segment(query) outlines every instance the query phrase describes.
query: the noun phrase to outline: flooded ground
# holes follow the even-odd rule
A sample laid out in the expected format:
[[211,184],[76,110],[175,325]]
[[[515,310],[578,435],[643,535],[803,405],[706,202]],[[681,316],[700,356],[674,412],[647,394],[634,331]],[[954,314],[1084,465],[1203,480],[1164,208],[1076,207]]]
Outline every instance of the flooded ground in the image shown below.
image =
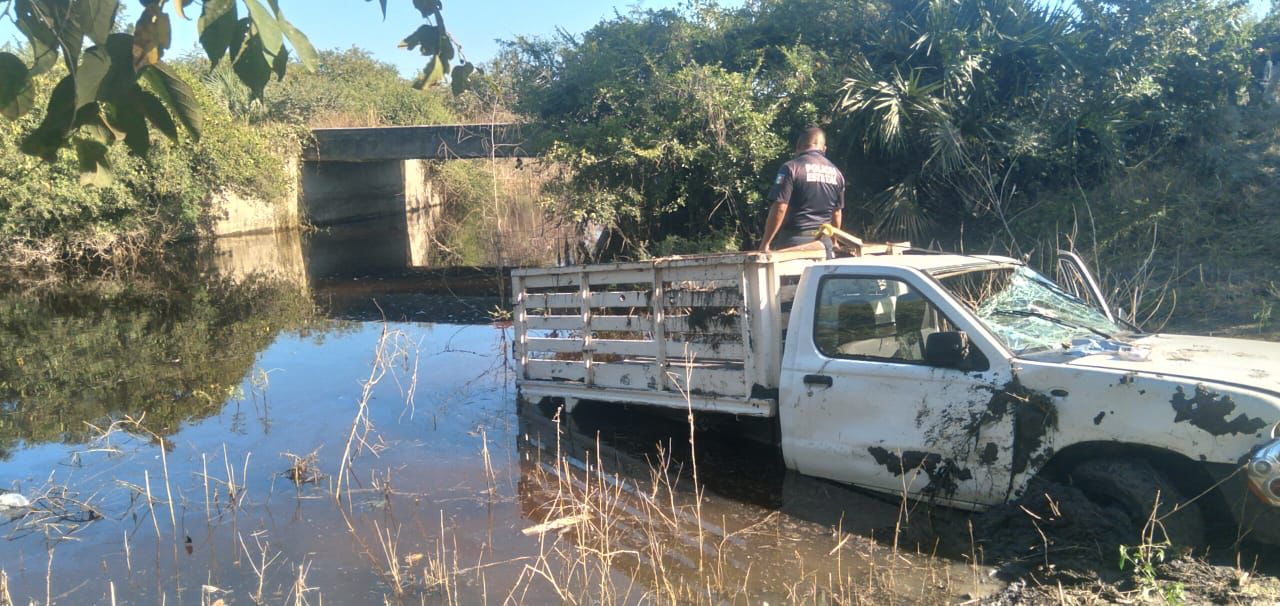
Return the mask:
[[685,419],[665,420],[590,408],[563,422],[550,411],[517,407],[509,364],[510,330],[493,312],[499,299],[474,293],[475,276],[400,268],[373,273],[318,271],[292,253],[310,244],[270,235],[263,241],[221,243],[221,251],[135,275],[32,286],[14,282],[0,298],[0,487],[31,502],[0,512],[0,565],[13,603],[95,604],[128,603],[519,603],[786,602],[936,603],[992,592],[1001,585],[964,560],[931,558],[870,539],[873,529],[892,533],[900,506],[822,482],[787,474],[772,448],[708,434],[692,453]]
[[[998,548],[983,541],[991,526],[1040,530],[1016,509],[1018,519],[980,518],[877,498],[831,483],[787,473],[775,449],[722,431],[697,431],[692,448],[688,421],[585,405],[563,420],[551,409],[517,404],[509,360],[511,330],[496,310],[497,274],[413,269],[390,259],[370,261],[379,271],[362,272],[354,259],[374,251],[322,249],[337,238],[301,239],[277,235],[226,241],[175,263],[124,277],[35,285],[13,282],[0,296],[0,487],[31,502],[0,512],[0,603],[95,604],[604,603],[963,603],[987,599],[1014,604],[1045,597],[1023,590],[1038,577],[1055,584],[1044,553],[1010,539]],[[1084,551],[1101,569],[1114,570],[1114,551]],[[1098,596],[1107,579],[1095,574],[1083,596]],[[1210,582],[1247,586],[1219,568]],[[1220,601],[1250,601],[1238,590]]]

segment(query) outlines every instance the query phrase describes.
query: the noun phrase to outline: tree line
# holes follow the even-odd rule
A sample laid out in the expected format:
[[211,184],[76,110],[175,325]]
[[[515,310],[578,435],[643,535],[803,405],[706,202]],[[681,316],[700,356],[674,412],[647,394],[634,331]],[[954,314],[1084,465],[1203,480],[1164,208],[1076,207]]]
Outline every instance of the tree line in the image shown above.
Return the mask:
[[699,4],[689,11],[639,11],[606,20],[579,37],[513,40],[492,68],[509,73],[515,109],[551,127],[553,158],[572,167],[572,178],[563,185],[575,216],[612,228],[632,255],[686,245],[693,248],[750,246],[761,234],[764,193],[774,166],[789,155],[789,138],[806,125],[824,125],[831,141],[830,155],[849,176],[853,227],[873,237],[929,239],[950,233],[960,224],[1012,237],[1013,223],[1049,193],[1090,188],[1149,162],[1186,161],[1234,132],[1241,114],[1261,101],[1249,88],[1254,45],[1274,42],[1275,16],[1255,20],[1244,2],[1223,0],[1079,0],[1071,5],[1022,0],[761,0],[736,9]]

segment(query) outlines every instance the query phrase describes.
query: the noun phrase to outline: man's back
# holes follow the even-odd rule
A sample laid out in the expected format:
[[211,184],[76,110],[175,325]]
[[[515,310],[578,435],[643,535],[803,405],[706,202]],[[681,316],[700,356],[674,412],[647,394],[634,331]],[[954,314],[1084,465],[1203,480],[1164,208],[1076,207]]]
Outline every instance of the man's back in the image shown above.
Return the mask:
[[815,229],[824,223],[830,222],[834,212],[843,208],[845,184],[843,176],[836,166],[819,150],[808,150],[783,164],[768,197],[769,202],[784,201],[790,205],[782,226],[783,231],[802,231]]

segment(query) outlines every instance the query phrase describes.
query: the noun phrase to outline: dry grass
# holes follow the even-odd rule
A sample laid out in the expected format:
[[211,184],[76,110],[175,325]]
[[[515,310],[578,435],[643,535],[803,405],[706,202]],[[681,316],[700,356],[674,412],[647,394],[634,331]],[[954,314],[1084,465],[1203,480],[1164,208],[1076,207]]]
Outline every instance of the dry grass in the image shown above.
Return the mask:
[[303,485],[319,483],[325,477],[319,468],[319,447],[305,456],[301,456],[286,452],[281,454],[291,460],[289,467],[282,474],[296,484],[299,488]]
[[413,361],[413,370],[406,390],[408,401],[406,407],[411,406],[412,395],[416,389],[417,377],[417,345],[403,331],[391,330],[384,324],[376,345],[369,375],[362,383],[361,395],[357,403],[357,409],[350,428],[340,462],[334,493],[335,499],[343,499],[344,487],[349,494],[351,487],[351,466],[357,456],[365,452],[376,455],[385,447],[376,437],[370,416],[369,405],[375,386],[391,373],[399,381],[396,369]]

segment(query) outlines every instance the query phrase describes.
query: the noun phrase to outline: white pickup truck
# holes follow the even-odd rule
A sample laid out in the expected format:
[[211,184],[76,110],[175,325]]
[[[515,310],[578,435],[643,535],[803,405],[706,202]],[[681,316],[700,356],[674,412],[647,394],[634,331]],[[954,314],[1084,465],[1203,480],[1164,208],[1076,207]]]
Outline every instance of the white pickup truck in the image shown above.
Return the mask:
[[1233,339],[1141,333],[1116,320],[1084,266],[1067,254],[1061,264],[1081,287],[1071,292],[1011,258],[888,250],[829,261],[822,252],[737,253],[513,272],[515,347],[522,401],[562,403],[569,411],[581,400],[643,405],[703,413],[772,418],[785,463],[800,472],[884,492],[975,510],[1019,498],[1037,474],[1076,485],[1091,497],[1122,508],[1140,526],[1160,500],[1162,526],[1175,543],[1197,545],[1228,522],[1254,540],[1280,545],[1280,344]]

